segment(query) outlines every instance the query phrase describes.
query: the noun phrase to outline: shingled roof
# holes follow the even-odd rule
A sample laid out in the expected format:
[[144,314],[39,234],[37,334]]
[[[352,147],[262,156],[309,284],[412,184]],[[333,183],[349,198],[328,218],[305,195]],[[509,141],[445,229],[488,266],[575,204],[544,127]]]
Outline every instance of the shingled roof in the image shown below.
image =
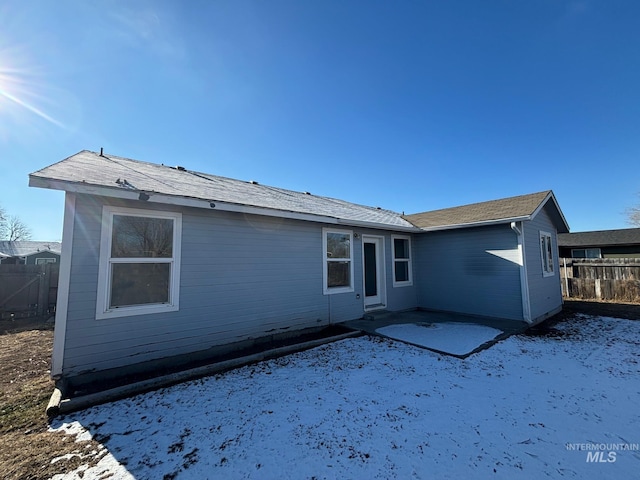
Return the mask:
[[29,185],[75,192],[174,204],[286,217],[300,218],[294,215],[302,215],[305,219],[355,225],[368,225],[382,228],[412,231],[418,229],[396,212],[379,208],[360,205],[337,199],[263,185],[250,181],[243,181],[189,170],[182,167],[172,167],[84,150],[64,160],[31,174]]
[[22,241],[0,241],[0,256],[5,257],[22,257],[45,251],[48,251],[60,255],[61,253],[61,242]]
[[502,223],[517,221],[530,220],[550,201],[553,207],[550,212],[557,224],[559,232],[568,232],[569,228],[563,215],[558,206],[552,191],[545,191],[536,193],[443,209],[408,215],[403,217],[421,229],[428,230],[441,230]]
[[561,247],[590,247],[609,246],[632,245],[640,245],[640,228],[630,228],[628,229],[621,229],[567,233],[558,235],[558,245]]

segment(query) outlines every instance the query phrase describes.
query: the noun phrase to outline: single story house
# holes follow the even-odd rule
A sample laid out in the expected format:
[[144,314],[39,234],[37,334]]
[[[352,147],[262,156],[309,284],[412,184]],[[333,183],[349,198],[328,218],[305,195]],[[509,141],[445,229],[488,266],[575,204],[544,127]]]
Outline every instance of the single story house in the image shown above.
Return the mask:
[[260,338],[320,327],[360,318],[367,312],[380,309],[395,311],[429,309],[478,315],[534,324],[562,310],[562,301],[558,262],[557,232],[568,232],[567,224],[552,191],[407,216],[389,210],[359,205],[336,199],[192,171],[180,166],[164,166],[85,150],[30,175],[30,186],[66,191],[58,304],[51,375],[65,385],[163,367],[179,356],[197,356],[247,344]]
[[61,246],[61,242],[23,241],[0,241],[0,264],[20,264],[33,265],[49,263],[60,263]]
[[560,233],[558,236],[559,256],[562,258],[640,258],[640,228],[622,229],[580,232],[572,233]]

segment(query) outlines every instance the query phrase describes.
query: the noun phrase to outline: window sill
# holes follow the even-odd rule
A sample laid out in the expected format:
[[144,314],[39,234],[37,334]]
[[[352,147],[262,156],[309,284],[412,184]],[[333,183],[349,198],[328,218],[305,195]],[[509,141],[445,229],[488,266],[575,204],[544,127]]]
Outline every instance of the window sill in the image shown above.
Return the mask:
[[350,293],[354,292],[354,288],[352,287],[335,287],[333,288],[325,288],[323,293],[325,294],[323,295],[329,295],[345,293]]
[[158,314],[176,311],[180,310],[179,309],[178,305],[166,304],[156,304],[150,305],[118,308],[106,311],[100,311],[96,312],[96,319],[100,320],[124,317],[143,315]]

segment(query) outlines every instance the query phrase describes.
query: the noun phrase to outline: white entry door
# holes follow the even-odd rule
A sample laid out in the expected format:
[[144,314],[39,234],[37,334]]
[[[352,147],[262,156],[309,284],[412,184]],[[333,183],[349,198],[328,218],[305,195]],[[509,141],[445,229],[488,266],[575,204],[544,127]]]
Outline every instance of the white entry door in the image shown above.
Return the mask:
[[386,303],[385,292],[384,265],[384,241],[383,237],[363,236],[363,270],[364,292],[364,306],[366,310],[380,308],[384,308]]

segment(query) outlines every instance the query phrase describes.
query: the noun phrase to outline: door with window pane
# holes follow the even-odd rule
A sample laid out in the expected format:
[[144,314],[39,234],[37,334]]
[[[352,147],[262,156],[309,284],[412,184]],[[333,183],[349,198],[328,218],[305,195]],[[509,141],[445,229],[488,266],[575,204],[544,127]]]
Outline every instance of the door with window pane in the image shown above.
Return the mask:
[[384,258],[382,237],[371,237],[363,236],[363,272],[364,294],[364,303],[365,309],[380,308],[384,307],[384,294],[385,290],[384,286],[383,263]]

